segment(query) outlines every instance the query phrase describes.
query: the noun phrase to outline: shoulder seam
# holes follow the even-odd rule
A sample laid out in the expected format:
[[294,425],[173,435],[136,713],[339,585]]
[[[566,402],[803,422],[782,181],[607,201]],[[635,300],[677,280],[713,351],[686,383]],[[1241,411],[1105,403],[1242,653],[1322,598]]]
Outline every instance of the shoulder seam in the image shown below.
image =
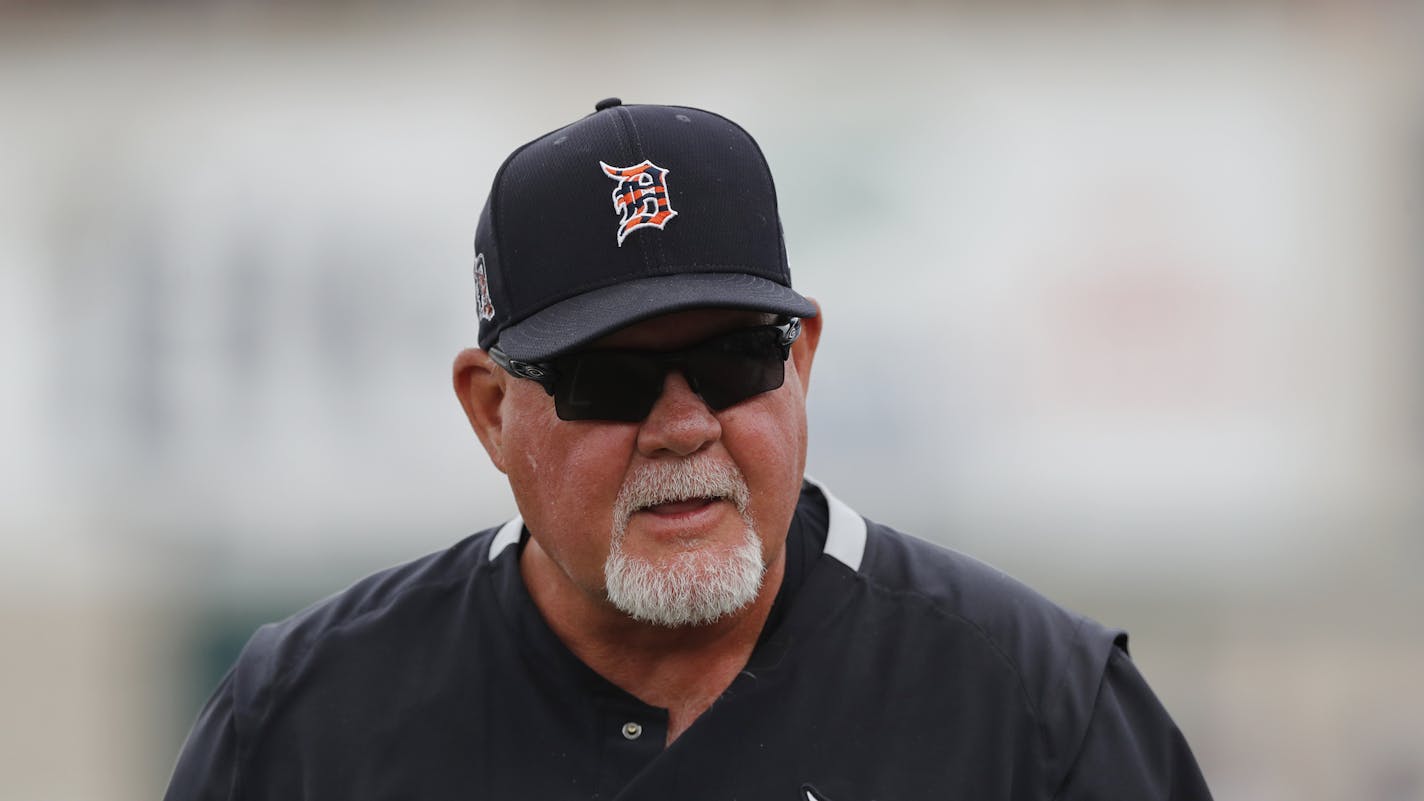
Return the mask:
[[[264,671],[270,677],[265,686],[266,695],[260,714],[254,723],[253,734],[266,728],[281,698],[285,697],[294,678],[291,671],[279,671],[280,666],[274,664]],[[389,608],[398,598],[390,598],[377,605],[362,610],[332,627],[323,630],[319,636],[303,638],[297,645],[294,661],[301,661],[323,640],[334,633],[345,630],[374,614]],[[264,660],[277,660],[278,646],[286,637],[276,634],[279,627],[334,599],[351,588],[354,584],[280,621],[264,624],[258,628],[249,644],[265,631],[271,633],[274,638],[262,656]],[[454,576],[441,581],[426,581],[409,586],[400,593],[400,597],[433,587],[445,592],[464,583],[487,562],[477,557],[470,573]],[[239,736],[239,758],[237,768],[239,772],[251,758],[250,749],[245,748]],[[499,529],[489,529],[473,536],[489,539]],[[476,554],[482,557],[486,550],[486,545],[478,544],[473,547]],[[238,658],[238,666],[248,654],[244,651]],[[234,704],[239,701],[235,682],[234,691]]]
[[942,618],[956,621],[970,628],[995,654],[1013,675],[1024,702],[1033,717],[1040,732],[1041,739],[1046,739],[1046,731],[1041,710],[1028,691],[1023,675],[1017,664],[999,645],[996,639],[978,623],[962,615],[944,608],[934,599],[924,593],[912,590],[899,590],[890,588],[864,573],[855,571],[854,575],[865,581],[867,585],[884,595],[900,599],[913,599],[920,602],[932,613]]
[[1074,770],[1086,746],[1086,734],[1096,716],[1099,699],[1103,691],[1103,686],[1106,681],[1107,667],[1115,659],[1131,659],[1119,642],[1126,634],[1119,634],[1110,646],[1102,668],[1098,686],[1083,734],[1083,739],[1078,742],[1072,756],[1064,767],[1061,775],[1044,777],[1053,783],[1046,786],[1053,788],[1049,801],[1058,801],[1063,795],[1064,790],[1073,776]]
[[[1052,669],[1058,675],[1046,677],[1053,689],[1041,698],[1036,698],[1030,693],[1025,675],[1019,663],[1003,649],[995,636],[978,622],[945,606],[940,600],[917,590],[892,588],[864,571],[855,571],[854,575],[863,578],[868,585],[884,595],[896,598],[914,598],[939,617],[958,621],[974,632],[993,652],[1014,677],[1025,706],[1033,717],[1038,736],[1038,745],[1041,758],[1039,769],[1045,771],[1050,767],[1050,755],[1054,753],[1052,733],[1042,705],[1061,696],[1072,676],[1069,664],[1053,664]],[[1043,602],[1051,605],[1072,620],[1072,629],[1067,641],[1074,647],[1082,645],[1085,629],[1094,622],[1088,617],[1043,598]],[[991,565],[984,566],[1010,582],[1014,579]],[[870,522],[872,528],[887,529],[882,525]],[[871,545],[869,536],[866,547],[868,558]],[[883,537],[887,535],[883,530],[879,536]],[[903,537],[909,536],[893,532]]]

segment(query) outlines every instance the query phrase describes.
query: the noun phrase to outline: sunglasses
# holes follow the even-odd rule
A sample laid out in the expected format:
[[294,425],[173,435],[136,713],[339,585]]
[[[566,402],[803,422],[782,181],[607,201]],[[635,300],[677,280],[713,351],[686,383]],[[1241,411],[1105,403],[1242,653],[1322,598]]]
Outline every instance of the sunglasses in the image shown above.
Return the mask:
[[800,331],[800,319],[792,318],[786,323],[740,329],[712,337],[682,350],[662,351],[619,349],[595,349],[566,354],[540,364],[511,359],[495,345],[488,351],[493,360],[512,375],[539,382],[554,399],[557,416],[564,421],[593,420],[636,422],[646,419],[662,392],[667,372],[676,369],[683,374],[692,390],[715,412],[762,393],[781,387],[784,381],[784,364]]

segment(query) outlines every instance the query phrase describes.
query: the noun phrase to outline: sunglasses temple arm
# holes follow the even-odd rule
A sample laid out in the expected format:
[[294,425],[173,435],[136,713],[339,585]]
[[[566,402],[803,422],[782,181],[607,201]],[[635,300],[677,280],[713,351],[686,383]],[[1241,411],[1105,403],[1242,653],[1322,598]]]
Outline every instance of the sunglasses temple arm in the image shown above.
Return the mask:
[[548,395],[553,396],[555,391],[555,375],[553,369],[543,365],[535,364],[511,359],[496,346],[491,346],[488,351],[492,359],[501,367],[514,376],[535,381],[543,387]]
[[790,348],[799,336],[801,328],[801,319],[792,317],[787,323],[786,327],[781,336],[779,344],[782,346],[783,359],[789,358]]

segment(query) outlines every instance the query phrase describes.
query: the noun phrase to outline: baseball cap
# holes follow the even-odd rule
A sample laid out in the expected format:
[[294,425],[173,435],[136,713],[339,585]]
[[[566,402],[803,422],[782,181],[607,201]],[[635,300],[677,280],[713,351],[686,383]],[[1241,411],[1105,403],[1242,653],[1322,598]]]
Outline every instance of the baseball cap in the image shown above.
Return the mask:
[[497,344],[512,359],[538,362],[577,348],[627,325],[668,312],[720,306],[797,317],[815,316],[815,305],[792,289],[772,177],[760,148],[746,130],[720,115],[687,106],[625,105],[616,97],[598,102],[593,113],[525,144],[508,157],[497,172],[476,229],[474,263],[481,349]]

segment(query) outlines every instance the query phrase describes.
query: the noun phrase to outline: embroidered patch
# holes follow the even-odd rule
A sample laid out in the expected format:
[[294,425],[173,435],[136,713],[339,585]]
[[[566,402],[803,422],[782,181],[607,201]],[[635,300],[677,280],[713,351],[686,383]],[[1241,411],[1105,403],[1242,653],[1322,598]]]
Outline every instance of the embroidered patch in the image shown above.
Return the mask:
[[482,253],[477,253],[474,265],[474,275],[477,292],[477,307],[479,315],[482,320],[492,320],[495,314],[495,310],[489,289],[484,257]]
[[599,162],[605,174],[619,183],[612,193],[614,209],[622,215],[616,236],[619,247],[631,232],[646,227],[661,229],[678,213],[670,206],[666,177],[669,171],[654,164],[650,161],[645,161],[629,167],[615,167],[603,162]]

